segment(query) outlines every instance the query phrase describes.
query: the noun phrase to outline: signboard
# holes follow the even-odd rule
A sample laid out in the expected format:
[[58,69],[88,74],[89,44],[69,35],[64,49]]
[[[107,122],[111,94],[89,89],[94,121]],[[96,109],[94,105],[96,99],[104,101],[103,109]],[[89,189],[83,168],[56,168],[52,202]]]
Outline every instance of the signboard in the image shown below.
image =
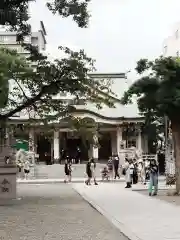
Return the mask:
[[30,150],[29,149],[29,146],[28,141],[24,140],[16,140],[16,143],[12,146],[17,149],[22,149],[26,151]]
[[165,160],[166,164],[166,174],[169,175],[175,175],[175,161],[173,152],[172,152],[167,149],[166,154]]
[[1,192],[4,193],[8,193],[10,188],[10,184],[8,180],[6,179],[4,179],[1,183]]

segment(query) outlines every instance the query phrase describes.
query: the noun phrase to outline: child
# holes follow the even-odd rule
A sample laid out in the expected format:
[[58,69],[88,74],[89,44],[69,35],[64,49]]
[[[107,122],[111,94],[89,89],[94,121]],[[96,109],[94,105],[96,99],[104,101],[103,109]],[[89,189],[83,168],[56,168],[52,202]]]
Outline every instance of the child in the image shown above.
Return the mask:
[[105,166],[101,172],[102,180],[103,182],[106,178],[106,180],[109,180],[109,175],[108,168]]
[[24,172],[26,181],[28,178],[28,176],[30,172],[30,164],[28,160],[25,160],[24,167]]
[[21,161],[19,159],[16,163],[18,170],[18,178],[22,178],[23,172],[22,174],[23,165]]

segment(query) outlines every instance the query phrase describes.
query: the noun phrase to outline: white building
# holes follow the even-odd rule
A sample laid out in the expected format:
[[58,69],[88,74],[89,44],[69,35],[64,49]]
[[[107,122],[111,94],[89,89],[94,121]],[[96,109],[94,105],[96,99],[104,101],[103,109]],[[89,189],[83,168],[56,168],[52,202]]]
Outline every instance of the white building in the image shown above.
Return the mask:
[[[141,126],[143,122],[143,117],[139,115],[137,105],[133,104],[128,106],[122,106],[121,104],[117,103],[115,108],[109,108],[105,106],[101,109],[97,109],[94,104],[86,104],[80,103],[75,109],[74,116],[82,118],[90,119],[98,124],[98,130],[102,137],[99,139],[100,147],[99,149],[93,145],[89,146],[89,150],[83,147],[82,139],[75,136],[67,119],[63,119],[58,123],[56,125],[55,129],[50,125],[46,128],[37,124],[31,127],[31,129],[28,128],[21,131],[19,127],[19,137],[26,139],[31,139],[34,151],[40,156],[40,161],[45,159],[45,154],[56,160],[60,159],[62,156],[62,149],[70,155],[78,148],[80,148],[82,159],[87,159],[88,156],[92,156],[96,159],[106,159],[113,154],[120,154],[122,149],[128,149],[133,146],[137,148],[141,152],[148,153],[148,140],[146,135],[142,131]],[[91,78],[103,78],[112,79],[112,89],[119,99],[127,88],[128,88],[127,77],[125,73],[94,73],[89,75]],[[11,48],[15,48],[20,53],[28,56],[28,52],[21,47],[16,41],[16,34],[14,33],[1,31],[0,34],[0,44]],[[40,31],[31,33],[31,35],[24,40],[38,46],[39,51],[44,51],[46,47],[46,31],[42,21]],[[28,115],[20,114],[20,115],[11,119],[11,123],[20,126],[28,121]],[[64,97],[67,101],[71,97],[67,95],[60,98]]]
[[[0,30],[0,45],[4,47],[7,47],[11,49],[16,49],[18,53],[22,55],[27,56],[29,55],[29,52],[25,49],[19,44],[17,43],[16,38],[17,35],[16,32],[12,32],[6,31],[6,29],[2,27]],[[46,31],[44,25],[42,21],[40,21],[40,27],[38,31],[36,32],[31,32],[31,34],[30,35],[25,37],[24,41],[26,42],[24,43],[30,43],[35,46],[37,46],[40,52],[46,50]]]
[[163,56],[166,57],[171,56],[175,56],[179,57],[180,55],[180,22],[178,23],[176,23],[173,28],[170,36],[165,39],[163,43]]

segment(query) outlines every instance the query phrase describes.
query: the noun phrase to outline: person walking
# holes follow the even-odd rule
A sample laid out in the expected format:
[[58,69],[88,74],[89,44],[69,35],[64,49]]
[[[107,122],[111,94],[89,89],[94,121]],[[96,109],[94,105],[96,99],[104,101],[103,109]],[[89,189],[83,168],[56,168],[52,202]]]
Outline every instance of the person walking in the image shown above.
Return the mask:
[[86,173],[88,177],[89,178],[85,181],[86,185],[91,185],[91,180],[93,177],[94,183],[94,185],[98,185],[97,181],[96,180],[96,171],[95,173],[96,168],[96,164],[93,158],[91,158],[88,162],[86,166]]
[[132,185],[134,182],[134,177],[133,179],[134,175],[134,165],[133,160],[130,160],[129,163],[129,167],[130,171],[129,169],[130,176],[130,180],[132,181],[130,181]]
[[120,180],[120,176],[118,171],[119,169],[119,159],[118,155],[114,155],[116,156],[113,156],[113,160],[114,170],[114,178],[115,180],[117,176]]
[[150,159],[146,159],[144,162],[144,176],[145,174],[144,179],[144,185],[146,185],[146,182],[151,179],[150,178],[149,172],[150,174],[149,169],[150,163]]
[[86,169],[87,179],[85,182],[86,185],[91,185],[92,174],[91,167],[91,161],[90,158],[86,165]]
[[64,182],[66,183],[71,182],[72,174],[72,170],[71,163],[72,162],[68,161],[68,159],[65,160],[64,168],[65,178]]
[[138,182],[138,165],[136,159],[134,159],[134,164],[133,162],[134,166],[133,177],[133,184],[137,184]]
[[94,159],[95,158],[91,158],[91,165],[92,177],[94,181],[94,185],[98,185],[98,184],[96,180],[96,163]]
[[25,180],[27,180],[30,172],[30,162],[26,159],[24,163],[23,169],[24,167],[24,172]]
[[126,157],[125,162],[124,168],[125,178],[126,184],[125,188],[131,188],[131,178],[130,165],[129,161]]
[[[149,186],[149,196],[156,196],[158,191],[158,165],[155,159],[154,159],[150,161],[149,170],[150,179]],[[154,186],[154,190],[153,188]]]
[[18,174],[17,175],[19,179],[20,177],[20,180],[23,176],[22,177],[23,173],[22,170],[23,172],[23,164],[19,159],[16,163],[18,170]]
[[138,181],[142,183],[143,184],[145,180],[143,176],[145,175],[144,165],[142,164],[144,164],[142,160],[143,159],[140,159],[137,164],[138,164],[138,168],[137,166],[138,170]]

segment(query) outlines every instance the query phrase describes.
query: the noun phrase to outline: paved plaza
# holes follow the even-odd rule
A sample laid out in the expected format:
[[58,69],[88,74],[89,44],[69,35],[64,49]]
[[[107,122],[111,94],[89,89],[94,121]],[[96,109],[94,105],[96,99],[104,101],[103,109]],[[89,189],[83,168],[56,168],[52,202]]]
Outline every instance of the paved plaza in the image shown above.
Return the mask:
[[[36,165],[35,168],[33,166],[31,169],[30,179],[53,179],[64,178],[64,165],[58,164],[49,165],[39,164],[41,165]],[[73,170],[72,174],[73,178],[85,178],[86,164],[73,164]],[[102,168],[105,164],[97,164],[97,170],[96,168],[97,177],[100,177],[100,172]]]
[[[37,166],[31,168],[30,174],[28,178],[28,180],[20,179],[17,180],[18,183],[24,183],[22,184],[31,183],[36,183],[34,184],[43,183],[60,183],[64,182],[64,165],[57,164],[51,165],[45,165],[39,164],[41,165],[35,165]],[[86,165],[84,164],[74,164],[73,167],[72,178],[72,182],[81,183],[87,178],[85,171],[86,171]],[[96,169],[96,177],[97,181],[101,181],[101,173],[100,173],[105,164],[98,163]],[[113,180],[113,182],[124,182],[125,180],[124,176],[122,175],[120,179]],[[159,182],[164,181],[164,177],[159,177]]]
[[[17,178],[17,182],[23,184],[31,183],[34,184],[39,184],[44,183],[42,184],[51,183],[64,183],[64,177],[65,179],[64,170],[64,165],[57,164],[51,165],[43,165],[39,164],[41,165],[35,165],[37,166],[31,168],[30,174],[28,178],[28,180],[21,178],[22,179]],[[73,182],[80,183],[84,182],[87,177],[86,172],[85,174],[86,169],[86,165],[84,164],[73,164],[72,181]],[[101,175],[101,171],[105,164],[102,164],[98,163],[96,169],[96,177],[97,181],[101,181],[102,180]],[[116,179],[114,182],[124,181],[124,176],[121,176],[121,179]]]
[[179,197],[173,205],[174,197],[170,197],[171,201],[168,201],[165,190],[160,190],[158,197],[149,197],[147,191],[144,187],[131,189],[124,189],[125,183],[120,182],[110,183],[101,183],[97,186],[92,185],[87,187],[84,183],[61,184],[19,184],[17,188],[18,192],[18,200],[13,201],[11,205],[0,206],[0,240],[57,240],[89,240],[153,240],[175,240],[180,239],[180,233],[179,226],[180,214]]
[[18,196],[23,199],[16,201],[15,205],[9,206],[0,206],[0,240],[129,240],[104,217],[94,209],[86,202],[72,189],[71,185],[53,184],[48,185],[20,185],[18,188]]
[[142,194],[143,191],[133,191],[130,189],[125,189],[123,183],[118,183],[114,184],[110,183],[104,184],[99,184],[99,186],[86,186],[83,184],[73,184],[74,189],[87,201],[92,205],[108,219],[127,236],[132,240],[180,240],[180,230],[179,226],[180,216],[180,207],[174,204],[169,203],[156,197],[149,197],[146,191]]

